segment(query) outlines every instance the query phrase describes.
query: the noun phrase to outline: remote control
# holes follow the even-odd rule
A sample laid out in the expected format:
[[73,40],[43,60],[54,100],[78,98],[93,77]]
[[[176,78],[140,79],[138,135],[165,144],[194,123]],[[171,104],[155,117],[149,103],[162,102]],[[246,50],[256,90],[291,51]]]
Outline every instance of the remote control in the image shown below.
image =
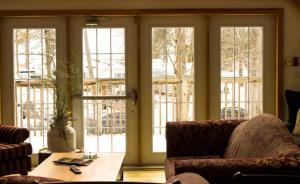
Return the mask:
[[76,174],[80,174],[81,172],[78,167],[74,166],[76,165],[71,165],[70,168],[71,171]]

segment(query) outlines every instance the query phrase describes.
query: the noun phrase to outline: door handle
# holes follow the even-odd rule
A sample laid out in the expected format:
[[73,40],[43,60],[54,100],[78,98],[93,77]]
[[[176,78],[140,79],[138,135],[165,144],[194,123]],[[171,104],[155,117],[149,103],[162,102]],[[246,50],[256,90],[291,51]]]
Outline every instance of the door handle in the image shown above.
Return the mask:
[[134,105],[136,105],[138,97],[137,96],[137,91],[134,89],[133,89],[127,93],[127,98],[132,101],[130,102]]

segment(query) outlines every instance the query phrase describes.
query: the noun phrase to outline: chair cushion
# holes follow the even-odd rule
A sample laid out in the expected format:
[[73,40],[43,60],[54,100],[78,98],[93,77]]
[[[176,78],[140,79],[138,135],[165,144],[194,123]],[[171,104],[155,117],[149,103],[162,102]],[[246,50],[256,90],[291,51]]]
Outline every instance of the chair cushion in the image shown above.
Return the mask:
[[0,177],[0,184],[35,184],[47,182],[60,182],[63,180],[58,180],[58,179],[42,177],[34,176],[16,176],[10,175],[12,176],[6,176]]
[[298,109],[296,120],[295,126],[293,131],[292,134],[294,136],[300,136],[300,109]]
[[295,143],[292,136],[283,122],[274,116],[270,114],[262,114],[252,118],[236,127],[231,136],[227,147],[225,153],[224,158],[259,158],[281,156],[296,153],[294,154],[299,154],[299,149]]
[[27,143],[13,144],[8,144],[0,142],[0,161],[12,159],[25,157],[31,154],[32,154],[32,149],[31,144]]

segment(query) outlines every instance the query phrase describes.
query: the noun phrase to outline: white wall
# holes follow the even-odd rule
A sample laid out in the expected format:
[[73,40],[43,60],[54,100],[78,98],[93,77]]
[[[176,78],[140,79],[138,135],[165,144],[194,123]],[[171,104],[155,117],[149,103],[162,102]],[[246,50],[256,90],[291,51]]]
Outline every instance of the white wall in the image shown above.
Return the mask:
[[[297,7],[292,0],[215,0],[25,0],[0,0],[0,10],[9,10],[16,9],[14,10],[37,9],[139,9],[162,8],[168,9],[169,8],[284,8],[285,12],[284,21],[284,58],[295,56],[300,57],[300,7]],[[284,76],[283,80],[284,84],[284,89],[289,89],[300,90],[300,67],[287,67],[284,65]]]

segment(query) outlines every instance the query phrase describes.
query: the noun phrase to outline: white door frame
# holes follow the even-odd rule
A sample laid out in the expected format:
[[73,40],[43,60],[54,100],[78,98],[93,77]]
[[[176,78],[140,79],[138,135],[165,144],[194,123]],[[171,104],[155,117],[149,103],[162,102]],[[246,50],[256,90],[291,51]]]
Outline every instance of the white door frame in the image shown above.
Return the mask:
[[140,93],[141,106],[140,108],[141,118],[140,122],[142,138],[140,146],[141,146],[141,165],[152,165],[163,164],[165,159],[165,153],[152,151],[153,146],[152,135],[152,60],[151,37],[152,27],[194,27],[194,50],[195,56],[194,65],[194,77],[195,81],[194,88],[194,112],[201,112],[199,113],[194,113],[194,118],[199,119],[207,119],[207,101],[205,97],[207,91],[202,87],[207,85],[207,80],[206,78],[207,74],[206,69],[207,67],[206,62],[207,56],[206,52],[207,38],[207,34],[206,29],[207,25],[205,16],[193,16],[161,16],[141,17],[141,36],[142,40],[141,49],[141,80],[140,87],[141,95]]
[[[126,92],[128,93],[133,90],[137,90],[137,51],[136,47],[137,31],[135,20],[135,18],[130,16],[125,16],[121,17],[107,17],[107,19],[100,19],[100,25],[92,28],[111,27],[125,27],[125,44],[126,66]],[[133,103],[129,100],[127,100],[126,111],[127,116],[126,123],[126,155],[125,159],[124,164],[129,165],[137,165],[138,161],[138,154],[137,147],[138,143],[137,132],[137,120],[138,110],[137,105]],[[85,24],[86,17],[70,17],[68,23],[69,43],[70,61],[75,61],[77,66],[80,67],[81,77],[82,75],[82,28],[89,28]],[[79,97],[73,97],[73,113],[74,119],[78,120],[83,123],[74,124],[77,131],[77,144],[80,146],[84,146],[84,134],[83,111],[83,98]]]
[[220,116],[220,97],[221,99],[220,90],[220,47],[220,27],[225,26],[231,27],[238,26],[263,26],[263,52],[264,50],[263,59],[264,63],[263,64],[263,113],[270,113],[276,115],[276,95],[277,91],[276,86],[277,81],[276,80],[276,49],[275,24],[275,20],[273,16],[258,16],[260,15],[239,16],[231,15],[221,16],[215,15],[217,16],[211,16],[209,20],[210,28],[209,26],[210,32],[209,38],[210,38],[209,54],[210,62],[209,73],[210,79],[209,92],[209,119],[218,119]]

